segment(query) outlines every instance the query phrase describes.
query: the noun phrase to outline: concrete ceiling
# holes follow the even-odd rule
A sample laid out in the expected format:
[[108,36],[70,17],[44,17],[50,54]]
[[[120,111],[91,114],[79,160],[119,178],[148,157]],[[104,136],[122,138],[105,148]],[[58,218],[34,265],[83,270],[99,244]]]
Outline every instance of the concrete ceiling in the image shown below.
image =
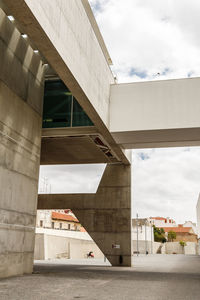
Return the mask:
[[89,136],[81,136],[79,137],[62,137],[42,138],[41,159],[41,165],[60,164],[72,164],[105,163],[109,163],[110,161],[108,157],[103,153]]

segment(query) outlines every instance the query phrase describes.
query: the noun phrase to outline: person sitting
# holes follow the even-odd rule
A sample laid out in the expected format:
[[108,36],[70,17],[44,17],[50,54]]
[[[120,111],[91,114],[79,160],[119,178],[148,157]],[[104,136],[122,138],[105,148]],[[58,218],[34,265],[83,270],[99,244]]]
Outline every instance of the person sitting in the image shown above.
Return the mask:
[[87,255],[88,258],[94,258],[94,255],[92,251],[90,251]]

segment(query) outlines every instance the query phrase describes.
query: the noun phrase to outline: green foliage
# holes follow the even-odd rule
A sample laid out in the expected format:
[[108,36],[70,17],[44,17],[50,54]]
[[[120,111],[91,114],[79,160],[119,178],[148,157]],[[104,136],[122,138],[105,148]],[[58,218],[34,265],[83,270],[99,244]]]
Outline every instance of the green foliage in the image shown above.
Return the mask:
[[169,231],[168,234],[168,240],[173,242],[174,239],[176,239],[176,233],[173,231]]
[[165,233],[164,229],[162,228],[157,228],[154,224],[153,229],[154,227],[154,241],[156,242],[160,242],[164,243],[166,242]]
[[183,247],[187,246],[187,243],[184,241],[180,241],[179,244]]

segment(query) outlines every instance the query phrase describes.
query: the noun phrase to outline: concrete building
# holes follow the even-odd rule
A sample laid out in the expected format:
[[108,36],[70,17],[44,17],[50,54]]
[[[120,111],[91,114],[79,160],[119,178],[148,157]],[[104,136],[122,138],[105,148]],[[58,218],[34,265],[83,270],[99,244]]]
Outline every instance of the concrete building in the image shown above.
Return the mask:
[[[0,0],[0,160],[0,197],[1,201],[0,212],[0,277],[4,277],[32,272],[35,234],[36,209],[62,209],[71,208],[82,224],[112,265],[132,266],[131,210],[131,163],[128,149],[138,148],[200,145],[200,120],[199,116],[200,104],[200,78],[122,84],[117,84],[110,69],[111,59],[87,0],[54,0],[48,1],[16,0]],[[39,164],[84,164],[86,163],[105,163],[107,164],[96,194],[78,194],[38,195]]]

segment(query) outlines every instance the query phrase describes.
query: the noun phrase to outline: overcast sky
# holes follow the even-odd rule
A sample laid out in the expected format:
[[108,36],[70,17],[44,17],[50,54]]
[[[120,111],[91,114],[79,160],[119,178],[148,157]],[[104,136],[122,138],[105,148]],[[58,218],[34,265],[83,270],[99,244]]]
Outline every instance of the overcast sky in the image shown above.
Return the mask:
[[[113,62],[112,70],[117,76],[119,82],[128,82],[148,80],[157,80],[173,78],[193,77],[200,76],[200,1],[196,0],[105,0],[89,0]],[[152,216],[168,216],[173,218],[179,223],[188,220],[196,221],[196,204],[200,188],[200,148],[183,148],[153,149],[133,151],[133,216],[137,211],[141,217]],[[51,192],[95,192],[104,169],[105,165],[83,166],[70,166],[41,167],[40,191],[49,190],[51,185]],[[48,178],[48,184],[44,184],[44,177]]]

